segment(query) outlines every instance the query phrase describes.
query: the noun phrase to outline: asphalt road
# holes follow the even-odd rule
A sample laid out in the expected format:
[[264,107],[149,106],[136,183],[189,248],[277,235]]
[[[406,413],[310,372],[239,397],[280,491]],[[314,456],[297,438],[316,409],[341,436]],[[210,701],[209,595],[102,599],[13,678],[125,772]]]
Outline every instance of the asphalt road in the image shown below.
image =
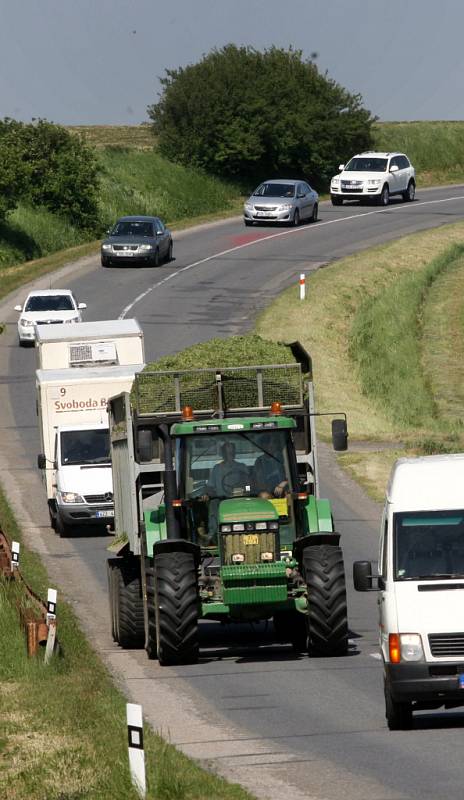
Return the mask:
[[[375,558],[380,510],[339,470],[327,448],[321,448],[323,495],[332,498],[337,529],[341,532],[349,585],[350,654],[340,659],[312,659],[295,657],[289,648],[274,643],[270,632],[262,628],[228,629],[212,624],[202,626],[202,656],[197,666],[163,669],[146,660],[143,653],[123,653],[111,643],[108,635],[105,563],[108,538],[87,536],[61,541],[49,528],[43,493],[34,466],[38,446],[34,391],[35,352],[17,347],[13,307],[24,294],[22,290],[1,306],[1,319],[10,323],[0,341],[0,399],[2,440],[0,478],[25,526],[28,538],[42,554],[52,577],[72,601],[90,637],[130,695],[143,704],[146,717],[188,753],[267,798],[294,797],[392,800],[396,798],[462,798],[464,777],[461,748],[464,712],[421,713],[412,732],[388,733],[384,718],[381,672],[376,643],[376,595],[355,595],[350,584],[351,563],[358,558]],[[337,208],[321,203],[319,223],[294,229],[246,228],[237,219],[176,234],[173,262],[156,270],[125,268],[100,269],[98,260],[89,258],[53,277],[52,285],[71,287],[80,300],[88,302],[87,319],[136,316],[144,329],[147,361],[214,336],[227,336],[250,328],[257,311],[286,286],[297,283],[298,276],[358,250],[417,231],[464,219],[464,186],[420,191],[414,204],[393,201],[387,209],[351,205]]]

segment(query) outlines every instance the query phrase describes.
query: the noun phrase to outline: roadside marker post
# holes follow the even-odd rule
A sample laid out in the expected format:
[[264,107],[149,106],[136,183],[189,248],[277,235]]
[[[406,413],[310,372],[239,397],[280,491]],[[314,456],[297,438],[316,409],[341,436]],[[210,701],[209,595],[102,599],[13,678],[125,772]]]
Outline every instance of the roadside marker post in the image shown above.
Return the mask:
[[12,540],[11,551],[11,568],[12,574],[19,566],[20,543]]
[[143,740],[143,725],[142,706],[137,704],[126,703],[126,712],[128,736],[128,743],[129,763],[132,783],[136,788],[142,798],[146,798],[146,787],[145,762]]
[[48,632],[44,659],[45,663],[49,663],[53,653],[55,644],[56,634],[56,612],[57,590],[49,588],[47,596],[47,620]]
[[305,286],[305,274],[301,272],[299,280],[299,298],[300,300],[304,300],[306,295]]

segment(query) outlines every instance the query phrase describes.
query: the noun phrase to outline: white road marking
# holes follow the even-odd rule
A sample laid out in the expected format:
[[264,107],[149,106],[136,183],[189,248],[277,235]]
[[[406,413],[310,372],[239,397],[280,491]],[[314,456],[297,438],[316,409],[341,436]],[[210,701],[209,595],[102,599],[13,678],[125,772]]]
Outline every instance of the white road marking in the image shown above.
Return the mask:
[[381,654],[376,652],[377,653],[372,653],[368,654],[371,655],[369,656],[377,660],[380,660],[381,658]]
[[134,307],[137,304],[149,294],[170,280],[195,267],[237,251],[274,239],[284,236],[295,235],[302,232],[309,232],[324,226],[341,223],[387,212],[392,213],[396,213],[420,206],[433,204],[444,203],[457,200],[464,200],[464,196],[459,196],[455,197],[427,201],[417,201],[413,204],[406,204],[403,206],[393,207],[389,206],[384,208],[362,213],[325,221],[318,222],[310,227],[305,226],[294,228],[265,236],[253,240],[213,254],[209,256],[194,262],[172,273],[161,280],[154,284],[136,297],[124,308],[118,318],[123,319]]

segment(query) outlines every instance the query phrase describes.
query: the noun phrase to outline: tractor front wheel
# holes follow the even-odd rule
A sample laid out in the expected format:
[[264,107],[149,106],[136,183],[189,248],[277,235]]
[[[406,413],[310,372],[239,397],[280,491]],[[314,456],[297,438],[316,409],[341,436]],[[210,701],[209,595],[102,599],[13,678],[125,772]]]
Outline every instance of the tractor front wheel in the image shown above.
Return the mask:
[[154,559],[154,572],[156,628],[159,664],[164,665],[172,665],[196,663],[199,654],[198,631],[198,597],[197,574],[193,554],[180,551],[181,552],[158,553]]
[[325,544],[306,547],[303,552],[303,570],[308,592],[308,653],[321,656],[340,656],[346,654],[348,645],[348,626],[345,575],[341,547]]

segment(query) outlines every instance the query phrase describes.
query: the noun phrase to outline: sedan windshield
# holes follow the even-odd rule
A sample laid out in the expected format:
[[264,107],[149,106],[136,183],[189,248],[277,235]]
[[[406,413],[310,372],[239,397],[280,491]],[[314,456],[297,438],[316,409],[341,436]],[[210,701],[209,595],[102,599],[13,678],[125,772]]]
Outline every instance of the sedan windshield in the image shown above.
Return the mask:
[[154,237],[153,225],[151,223],[142,221],[124,221],[116,224],[111,233],[112,236],[122,236],[145,237]]
[[293,198],[295,194],[295,186],[291,184],[277,183],[263,183],[254,191],[254,196],[271,197],[288,197]]
[[464,577],[464,510],[421,512],[396,514],[394,518],[394,568],[396,580],[403,580]]
[[33,296],[28,299],[24,311],[27,312],[62,311],[72,311],[76,308],[70,295],[45,295],[43,296]]
[[358,157],[350,160],[348,164],[345,166],[344,171],[369,172],[386,172],[387,166],[387,159],[381,158]]

